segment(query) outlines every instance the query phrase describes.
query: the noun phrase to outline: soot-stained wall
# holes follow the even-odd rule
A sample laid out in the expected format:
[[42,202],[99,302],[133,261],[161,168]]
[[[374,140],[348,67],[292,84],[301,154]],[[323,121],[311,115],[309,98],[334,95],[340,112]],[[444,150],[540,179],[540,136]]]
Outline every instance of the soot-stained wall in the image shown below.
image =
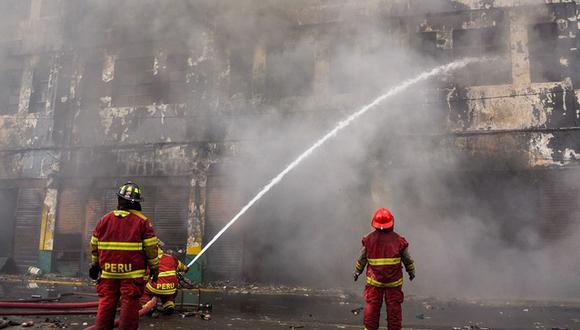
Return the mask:
[[[301,1],[291,5],[269,2],[235,6],[225,1],[179,1],[172,6],[159,1],[131,1],[121,5],[114,1],[26,0],[3,2],[0,49],[0,184],[24,188],[34,183],[43,193],[38,215],[40,263],[47,264],[46,270],[59,270],[58,243],[52,242],[75,231],[83,234],[78,242],[85,245],[93,215],[115,206],[106,197],[122,180],[141,180],[159,201],[172,197],[162,186],[174,186],[186,212],[178,215],[187,230],[186,255],[196,255],[204,242],[205,221],[223,223],[223,219],[206,219],[206,209],[222,217],[230,216],[234,207],[205,192],[223,192],[224,197],[238,200],[266,180],[257,179],[275,170],[261,163],[266,151],[277,156],[271,164],[280,164],[382,88],[379,69],[373,78],[377,85],[361,79],[370,53],[388,43],[392,47],[409,50],[426,67],[469,56],[490,58],[463,71],[446,75],[427,87],[419,87],[395,102],[399,106],[428,112],[427,117],[404,113],[401,119],[417,125],[404,125],[394,136],[377,132],[363,171],[379,171],[373,155],[390,154],[393,168],[402,169],[415,160],[408,155],[422,155],[438,169],[448,166],[442,154],[461,161],[463,171],[527,171],[537,169],[573,168],[579,161],[578,125],[579,117],[578,9],[575,3],[552,1],[542,4],[519,1],[410,1]],[[64,197],[67,205],[87,202],[83,199],[73,200],[71,190],[98,187],[99,192],[88,200],[93,206],[77,210],[86,224],[71,231],[62,217],[72,212],[58,210]],[[284,142],[284,130],[303,129],[305,134],[292,135],[287,152],[271,151],[271,141]],[[62,272],[83,271],[74,265],[86,251],[79,247],[78,258],[68,256]],[[163,204],[151,200],[152,214],[162,214]],[[222,169],[244,166],[265,171],[247,170],[229,172]],[[362,182],[354,188],[373,191],[372,183]],[[250,280],[256,272],[248,271]]]

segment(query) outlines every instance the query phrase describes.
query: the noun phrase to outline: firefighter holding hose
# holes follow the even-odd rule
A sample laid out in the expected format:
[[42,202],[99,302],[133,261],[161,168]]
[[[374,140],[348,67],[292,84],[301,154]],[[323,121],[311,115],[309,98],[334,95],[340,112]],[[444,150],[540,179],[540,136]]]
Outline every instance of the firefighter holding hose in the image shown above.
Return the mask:
[[364,292],[365,303],[364,312],[364,322],[365,330],[377,330],[379,326],[380,312],[383,299],[386,301],[388,330],[400,330],[402,326],[402,310],[401,305],[404,299],[402,288],[403,281],[402,264],[404,265],[411,281],[415,278],[415,266],[408,250],[409,244],[406,239],[394,231],[394,217],[387,208],[379,208],[374,215],[371,224],[376,230],[362,238],[362,249],[360,255],[355,265],[354,280],[356,281],[366,266],[367,283]]
[[110,212],[100,219],[95,228],[91,240],[91,259],[92,263],[89,273],[91,278],[97,280],[97,291],[99,298],[99,305],[96,320],[95,328],[99,330],[104,329],[113,329],[116,310],[120,299],[121,305],[119,329],[138,329],[139,322],[140,298],[144,292],[146,270],[148,266],[152,279],[156,280],[158,275],[158,240],[147,217],[141,213],[142,190],[136,183],[128,182],[119,188],[117,193],[118,199],[118,206],[116,210]]
[[141,304],[144,305],[154,297],[157,297],[162,303],[163,312],[168,315],[173,314],[175,307],[175,298],[177,294],[178,281],[177,274],[179,272],[186,273],[189,268],[175,257],[169,253],[165,253],[162,249],[163,243],[160,242],[158,251],[159,257],[159,271],[158,278],[156,279],[151,278],[146,285],[144,294],[141,298]]

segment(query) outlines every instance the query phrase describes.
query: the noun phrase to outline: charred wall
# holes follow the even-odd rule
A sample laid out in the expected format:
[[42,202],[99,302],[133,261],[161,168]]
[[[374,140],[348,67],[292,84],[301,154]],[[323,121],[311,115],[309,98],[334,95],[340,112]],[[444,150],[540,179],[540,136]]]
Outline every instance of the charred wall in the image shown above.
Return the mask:
[[[278,127],[281,121],[290,129],[305,130],[277,160],[282,163],[343,116],[383,88],[378,71],[375,85],[364,81],[359,72],[373,68],[347,67],[338,54],[352,49],[361,63],[384,45],[410,49],[425,68],[469,56],[494,58],[471,66],[467,72],[444,77],[425,90],[418,88],[394,103],[430,116],[405,114],[405,131],[375,135],[374,158],[360,167],[379,176],[382,170],[404,170],[417,154],[439,171],[449,167],[449,160],[459,161],[466,177],[476,172],[481,181],[496,172],[534,177],[537,169],[546,177],[554,168],[572,170],[578,163],[579,77],[577,29],[579,13],[575,2],[553,2],[534,6],[515,1],[422,1],[302,1],[289,6],[268,2],[259,5],[236,7],[227,2],[181,1],[171,7],[152,0],[121,5],[113,1],[30,0],[1,2],[3,35],[0,43],[0,181],[2,192],[19,194],[11,228],[38,228],[32,235],[37,245],[18,262],[22,269],[41,251],[49,252],[49,270],[65,273],[82,273],[87,238],[99,215],[114,206],[114,187],[126,179],[141,181],[150,195],[147,210],[156,223],[173,249],[184,248],[189,256],[199,252],[202,243],[239,205],[238,200],[252,192],[261,176],[274,170],[261,163],[260,145],[271,141],[286,142]],[[234,270],[250,279],[260,277],[252,267],[235,264]],[[369,182],[362,182],[352,192],[381,190]],[[230,244],[215,254],[227,257],[226,249],[242,248],[230,237]],[[210,262],[209,271],[219,278],[222,264]],[[264,172],[227,170],[241,165]],[[379,156],[386,154],[394,160],[386,166]],[[249,234],[242,242],[254,242],[257,238]],[[252,249],[268,245],[260,240]],[[254,125],[260,132],[247,134]]]

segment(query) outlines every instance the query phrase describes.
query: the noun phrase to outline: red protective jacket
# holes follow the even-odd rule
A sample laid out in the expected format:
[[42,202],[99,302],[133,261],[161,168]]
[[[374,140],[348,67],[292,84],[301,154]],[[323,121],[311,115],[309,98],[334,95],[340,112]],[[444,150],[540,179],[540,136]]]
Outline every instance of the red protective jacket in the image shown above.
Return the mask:
[[407,248],[409,244],[406,239],[395,232],[391,230],[376,230],[362,238],[363,249],[361,252],[361,256],[357,262],[355,267],[360,273],[368,262],[367,273],[367,284],[377,287],[397,287],[403,285],[402,262],[408,272],[414,271],[414,264],[408,253]]
[[173,256],[165,254],[160,254],[159,265],[159,274],[156,284],[150,280],[149,281],[146,286],[147,290],[157,295],[172,295],[176,293],[178,281],[177,276],[177,272],[183,272],[187,271],[187,267],[183,263]]
[[157,268],[159,261],[157,248],[158,240],[149,221],[141,212],[134,210],[115,210],[105,215],[97,224],[91,239],[92,255],[92,262],[98,262],[102,270],[101,278],[108,279],[128,279],[143,278],[146,273],[146,266]]

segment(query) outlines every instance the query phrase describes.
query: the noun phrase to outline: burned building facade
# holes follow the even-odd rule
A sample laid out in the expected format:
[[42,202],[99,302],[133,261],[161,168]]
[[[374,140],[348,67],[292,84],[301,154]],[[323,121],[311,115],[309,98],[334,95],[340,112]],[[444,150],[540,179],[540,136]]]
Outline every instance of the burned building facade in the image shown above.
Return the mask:
[[[493,60],[474,64],[464,73],[458,72],[416,98],[427,102],[406,102],[408,108],[439,112],[429,144],[418,142],[409,148],[441,148],[461,158],[467,170],[478,173],[529,173],[543,190],[538,200],[546,221],[572,221],[564,209],[576,203],[577,186],[562,182],[578,163],[580,148],[578,130],[580,119],[580,66],[578,28],[580,9],[574,1],[531,1],[501,0],[439,1],[431,8],[422,1],[302,1],[289,6],[269,3],[236,7],[225,2],[178,1],[163,5],[161,1],[130,1],[125,5],[112,1],[35,0],[0,0],[2,33],[0,41],[0,180],[1,256],[11,258],[21,272],[33,264],[48,272],[75,275],[86,272],[88,241],[97,219],[116,206],[115,188],[128,179],[144,184],[144,213],[151,217],[159,237],[175,250],[182,249],[189,258],[197,254],[205,242],[236,212],[247,192],[228,176],[229,169],[249,164],[245,150],[267,136],[248,139],[237,131],[272,112],[280,112],[286,120],[333,122],[369,98],[350,75],[344,75],[334,57],[336,47],[352,47],[364,60],[365,52],[388,39],[437,65],[466,57],[489,57]],[[210,279],[247,277],[244,264],[244,245],[250,243],[227,237],[209,253],[204,269],[197,267],[192,277]],[[335,40],[344,40],[363,23],[378,26],[363,45],[339,45]],[[385,190],[371,184],[368,191]],[[405,163],[392,165],[404,169]]]

